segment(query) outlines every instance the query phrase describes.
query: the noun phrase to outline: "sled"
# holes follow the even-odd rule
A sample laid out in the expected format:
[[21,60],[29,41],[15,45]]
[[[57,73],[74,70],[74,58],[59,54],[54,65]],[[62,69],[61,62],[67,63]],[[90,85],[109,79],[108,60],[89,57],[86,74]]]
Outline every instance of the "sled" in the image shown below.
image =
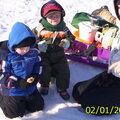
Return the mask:
[[75,40],[73,44],[73,48],[71,49],[66,50],[65,53],[66,58],[74,61],[83,63],[99,67],[106,69],[108,68],[108,63],[110,52],[111,51],[103,48],[97,48],[92,52],[91,56],[85,56],[79,55],[79,51],[83,52],[85,50],[90,46],[90,44],[85,43]]

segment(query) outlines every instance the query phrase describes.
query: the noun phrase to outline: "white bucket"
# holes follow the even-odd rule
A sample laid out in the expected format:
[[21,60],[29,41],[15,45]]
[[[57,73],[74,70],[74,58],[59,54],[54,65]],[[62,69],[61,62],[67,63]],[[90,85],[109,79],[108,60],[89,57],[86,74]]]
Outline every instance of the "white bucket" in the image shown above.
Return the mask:
[[98,28],[96,25],[91,25],[91,22],[89,21],[83,21],[85,22],[81,22],[79,23],[79,27],[80,31],[79,34],[80,39],[81,39],[87,42],[93,42],[94,41],[96,32],[97,32]]

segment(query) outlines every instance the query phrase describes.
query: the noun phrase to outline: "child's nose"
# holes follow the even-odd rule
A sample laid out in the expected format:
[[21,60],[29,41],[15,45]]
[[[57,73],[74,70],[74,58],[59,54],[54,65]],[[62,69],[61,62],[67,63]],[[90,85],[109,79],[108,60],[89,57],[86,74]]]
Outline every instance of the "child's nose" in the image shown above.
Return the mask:
[[28,52],[26,51],[28,50],[23,50],[24,53]]

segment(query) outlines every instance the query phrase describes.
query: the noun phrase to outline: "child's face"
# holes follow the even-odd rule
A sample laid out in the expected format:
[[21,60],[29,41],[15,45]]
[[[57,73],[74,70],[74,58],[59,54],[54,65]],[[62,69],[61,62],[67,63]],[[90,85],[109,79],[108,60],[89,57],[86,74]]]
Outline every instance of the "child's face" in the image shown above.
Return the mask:
[[48,22],[49,23],[52,25],[58,25],[60,23],[61,19],[61,13],[55,12],[56,13],[52,13],[47,16],[46,15],[46,19]]
[[28,45],[27,47],[15,48],[15,50],[18,54],[23,55],[27,53],[30,49],[30,47]]

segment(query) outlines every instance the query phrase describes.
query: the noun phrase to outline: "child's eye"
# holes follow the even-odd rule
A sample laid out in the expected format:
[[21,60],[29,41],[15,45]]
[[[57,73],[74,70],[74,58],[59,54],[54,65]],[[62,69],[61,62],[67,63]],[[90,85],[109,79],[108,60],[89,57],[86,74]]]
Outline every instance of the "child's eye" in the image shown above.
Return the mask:
[[47,17],[51,19],[54,18],[60,18],[61,15],[59,14],[57,15],[52,15]]

